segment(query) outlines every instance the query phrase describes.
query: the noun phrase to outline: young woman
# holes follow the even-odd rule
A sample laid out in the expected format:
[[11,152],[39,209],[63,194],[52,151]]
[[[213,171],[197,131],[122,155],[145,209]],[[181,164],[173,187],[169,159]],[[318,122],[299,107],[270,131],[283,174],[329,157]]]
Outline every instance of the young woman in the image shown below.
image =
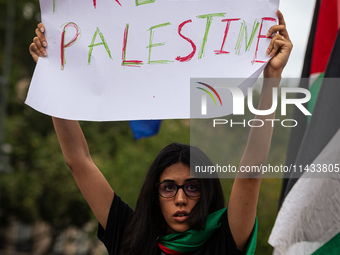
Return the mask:
[[[222,189],[218,179],[193,179],[190,175],[190,162],[199,165],[212,165],[207,156],[199,149],[180,144],[172,144],[164,148],[156,158],[150,168],[138,199],[135,211],[128,207],[112,189],[91,158],[85,138],[77,121],[61,119],[52,117],[54,125],[64,157],[80,189],[96,217],[99,223],[98,237],[102,240],[110,254],[121,255],[143,254],[147,255],[176,254],[209,255],[214,254],[252,254],[255,248],[256,230],[256,209],[261,180],[261,176],[238,173],[233,185],[229,200],[228,209],[224,208],[224,199]],[[267,36],[273,35],[266,54],[272,56],[264,71],[264,77],[278,79],[264,79],[262,91],[258,109],[262,110],[271,108],[272,98],[272,87],[278,87],[282,72],[288,60],[292,47],[282,14],[278,11],[279,24],[271,27],[268,32]],[[265,163],[269,151],[273,128],[271,123],[264,121],[265,125],[260,128],[251,129],[245,150],[239,166],[259,166]],[[39,24],[33,42],[30,46],[30,52],[34,60],[47,55],[43,24]],[[256,116],[255,119],[275,119],[275,113],[267,116]]]

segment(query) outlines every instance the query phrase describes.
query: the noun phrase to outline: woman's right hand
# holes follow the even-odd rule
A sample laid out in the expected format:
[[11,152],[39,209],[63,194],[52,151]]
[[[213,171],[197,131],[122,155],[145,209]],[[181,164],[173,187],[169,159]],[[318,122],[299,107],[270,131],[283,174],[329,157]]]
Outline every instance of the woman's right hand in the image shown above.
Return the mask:
[[33,42],[29,47],[29,51],[31,55],[35,62],[37,62],[39,58],[39,57],[43,57],[47,56],[47,52],[46,49],[47,45],[47,41],[44,34],[45,30],[45,28],[43,24],[41,23],[39,23],[36,30],[35,29],[36,37],[34,37]]

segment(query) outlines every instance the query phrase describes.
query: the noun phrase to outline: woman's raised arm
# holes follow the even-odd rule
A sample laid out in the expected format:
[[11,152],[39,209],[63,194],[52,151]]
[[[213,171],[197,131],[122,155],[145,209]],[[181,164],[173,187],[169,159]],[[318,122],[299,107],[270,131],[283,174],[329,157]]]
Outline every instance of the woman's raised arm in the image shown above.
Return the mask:
[[[107,219],[114,195],[114,192],[100,171],[92,160],[85,137],[78,122],[72,120],[68,120],[52,117],[55,129],[66,163],[70,168],[76,182],[83,195],[91,208],[98,221],[105,230],[106,227]],[[30,46],[30,52],[34,60],[37,62],[39,57],[46,56],[46,49],[47,43],[44,34],[44,26],[40,23],[36,31],[37,37],[34,38],[33,42]]]
[[[254,226],[257,205],[262,173],[257,174],[251,173],[243,173],[239,172],[234,182],[229,201],[228,210],[228,216],[230,229],[236,244],[239,249],[244,249]],[[266,110],[271,108],[272,104],[272,90],[274,87],[278,88],[282,72],[288,60],[292,48],[292,44],[289,38],[286,28],[282,13],[278,11],[279,24],[271,27],[268,32],[267,36],[274,35],[268,48],[267,54],[274,57],[269,62],[264,71],[264,80],[258,110]],[[273,130],[273,125],[271,121],[264,121],[267,119],[275,119],[275,112],[265,116],[255,116],[255,119],[263,120],[265,124],[261,127],[257,127],[251,128],[245,150],[240,163],[239,170],[246,166],[256,166],[260,167],[264,165],[266,161],[269,152]]]

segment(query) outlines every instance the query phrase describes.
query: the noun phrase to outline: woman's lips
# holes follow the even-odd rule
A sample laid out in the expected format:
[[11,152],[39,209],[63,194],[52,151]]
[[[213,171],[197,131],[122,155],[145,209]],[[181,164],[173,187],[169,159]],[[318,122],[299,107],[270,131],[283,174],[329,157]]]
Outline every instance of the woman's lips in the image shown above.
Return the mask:
[[183,222],[187,221],[188,217],[189,216],[176,216],[178,217],[174,217],[174,220],[178,222]]
[[189,213],[185,212],[187,211],[182,210],[181,211],[177,211],[173,216],[174,220],[178,222],[183,222],[187,220],[189,216]]

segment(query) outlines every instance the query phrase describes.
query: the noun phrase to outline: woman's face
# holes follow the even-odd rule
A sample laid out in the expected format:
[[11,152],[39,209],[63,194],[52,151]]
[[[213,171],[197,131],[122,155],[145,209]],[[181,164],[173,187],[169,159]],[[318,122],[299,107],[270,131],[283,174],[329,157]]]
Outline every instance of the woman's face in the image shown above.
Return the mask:
[[[178,189],[177,193],[174,197],[170,198],[165,198],[159,195],[159,201],[161,210],[165,220],[167,224],[167,232],[168,234],[176,232],[184,232],[189,229],[188,221],[188,217],[191,211],[196,204],[200,197],[200,196],[193,197],[189,197],[184,193],[183,189]],[[183,185],[190,182],[190,167],[179,162],[166,168],[163,172],[160,177],[160,182],[168,181],[173,182],[178,185]]]

